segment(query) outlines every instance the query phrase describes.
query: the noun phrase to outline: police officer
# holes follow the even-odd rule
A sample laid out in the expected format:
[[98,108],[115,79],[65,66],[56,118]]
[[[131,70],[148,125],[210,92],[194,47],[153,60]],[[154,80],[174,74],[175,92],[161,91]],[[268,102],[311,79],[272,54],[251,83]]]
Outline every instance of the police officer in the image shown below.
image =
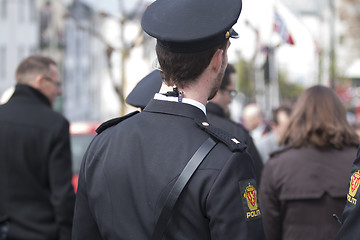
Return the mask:
[[347,194],[347,200],[346,205],[344,211],[342,215],[342,224],[338,233],[336,237],[337,240],[347,240],[358,239],[358,236],[360,236],[360,209],[358,201],[359,197],[360,169],[360,148],[357,153],[357,156],[352,168],[351,173],[349,184],[349,190]]
[[142,28],[150,35],[157,39],[156,53],[167,85],[175,85],[174,91],[165,95],[157,94],[141,113],[133,113],[126,116],[108,121],[98,128],[98,134],[90,145],[84,157],[80,172],[73,228],[73,239],[214,239],[264,239],[261,215],[257,198],[257,189],[252,161],[243,143],[207,123],[205,106],[207,101],[215,95],[220,85],[227,63],[227,50],[230,44],[229,38],[238,36],[231,28],[238,19],[242,4],[237,0],[182,0],[178,1],[157,0],[148,7],[142,18]]
[[261,173],[263,168],[263,164],[262,160],[254,143],[248,131],[240,124],[233,122],[229,117],[228,108],[233,98],[236,94],[235,85],[235,68],[230,64],[228,64],[227,68],[226,68],[222,82],[218,91],[214,98],[210,100],[206,106],[207,113],[207,117],[209,122],[233,135],[244,142],[247,146],[247,149],[252,157],[254,162],[255,172],[255,176],[258,183],[260,182]]
[[[209,123],[217,127],[226,131],[236,137],[247,145],[247,149],[254,162],[255,174],[255,178],[258,184],[260,181],[261,174],[263,167],[263,163],[256,147],[254,144],[252,139],[247,130],[241,125],[234,122],[227,116],[226,111],[232,100],[232,97],[229,89],[235,90],[235,80],[233,74],[235,74],[235,68],[229,63],[226,68],[220,88],[215,97],[208,102],[206,106],[206,112]],[[162,82],[162,78],[159,70],[155,70],[139,81],[139,82],[126,98],[126,103],[137,108],[144,109],[148,103],[154,96],[154,94],[160,91]]]

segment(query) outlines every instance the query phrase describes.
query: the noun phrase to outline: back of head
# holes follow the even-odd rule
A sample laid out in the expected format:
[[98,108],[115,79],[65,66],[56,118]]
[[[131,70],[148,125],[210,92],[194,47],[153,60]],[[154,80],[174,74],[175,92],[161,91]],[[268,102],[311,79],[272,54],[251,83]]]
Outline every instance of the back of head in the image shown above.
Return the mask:
[[182,88],[189,85],[201,75],[209,64],[213,56],[218,49],[225,49],[229,38],[234,37],[238,37],[237,33],[231,27],[236,23],[241,11],[242,5],[241,0],[224,0],[220,1],[216,0],[184,0],[180,1],[158,0],[150,5],[146,10],[143,16],[141,23],[145,32],[157,39],[156,51],[161,68],[164,74],[165,82],[169,85],[175,85]]
[[294,148],[312,145],[318,147],[328,147],[341,148],[344,146],[357,146],[359,143],[359,139],[349,124],[346,119],[346,111],[340,100],[334,91],[326,86],[316,85],[306,90],[299,98],[294,108],[286,130],[281,142]]
[[56,67],[56,63],[51,59],[47,57],[41,56],[31,56],[26,58],[21,62],[17,68],[16,73],[16,82],[20,84],[30,84],[34,81],[36,76],[42,74],[48,74],[50,70],[50,65],[55,65]]
[[158,45],[156,47],[156,51],[161,68],[161,70],[164,74],[164,81],[170,86],[175,85],[179,87],[183,87],[187,86],[197,79],[203,72],[209,64],[215,52],[219,49],[225,49],[227,43],[225,43],[208,50],[198,53],[173,53],[163,48]]

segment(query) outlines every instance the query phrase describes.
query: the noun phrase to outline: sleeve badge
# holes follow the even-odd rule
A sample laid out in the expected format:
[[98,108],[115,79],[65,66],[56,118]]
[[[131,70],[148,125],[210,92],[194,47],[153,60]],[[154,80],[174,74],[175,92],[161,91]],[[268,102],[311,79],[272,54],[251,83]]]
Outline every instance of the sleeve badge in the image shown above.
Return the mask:
[[239,184],[242,201],[243,209],[244,209],[245,217],[246,221],[254,220],[260,218],[261,218],[261,212],[258,203],[258,199],[255,180],[254,179],[250,179],[248,180],[240,181]]
[[352,204],[355,205],[356,205],[357,201],[357,197],[354,196],[358,193],[357,192],[359,187],[360,177],[360,170],[357,170],[359,171],[353,173],[350,180],[349,193],[347,195],[347,201]]

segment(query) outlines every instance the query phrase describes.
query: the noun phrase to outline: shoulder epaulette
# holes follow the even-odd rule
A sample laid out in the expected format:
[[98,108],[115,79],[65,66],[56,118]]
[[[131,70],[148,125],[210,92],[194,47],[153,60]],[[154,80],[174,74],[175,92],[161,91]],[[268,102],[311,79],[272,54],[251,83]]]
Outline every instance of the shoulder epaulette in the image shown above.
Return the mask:
[[201,121],[196,119],[195,121],[198,126],[213,137],[219,141],[223,143],[233,152],[238,151],[242,152],[243,151],[247,148],[246,144],[243,143],[239,140],[232,136],[230,134],[223,130],[212,125],[211,125],[207,122]]
[[277,155],[290,149],[292,149],[288,146],[283,146],[274,151],[269,154],[270,157],[273,157]]
[[139,111],[135,111],[121,117],[115,118],[107,121],[103,123],[96,129],[96,133],[99,134],[103,132],[104,130],[121,122],[139,113]]

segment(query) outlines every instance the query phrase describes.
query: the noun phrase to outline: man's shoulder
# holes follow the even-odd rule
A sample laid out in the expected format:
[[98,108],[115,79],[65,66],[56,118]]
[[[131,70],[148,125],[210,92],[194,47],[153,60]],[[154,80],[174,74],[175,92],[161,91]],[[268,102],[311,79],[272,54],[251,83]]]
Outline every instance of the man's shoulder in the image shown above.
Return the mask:
[[195,121],[198,127],[207,133],[213,138],[217,141],[222,143],[226,145],[232,152],[240,151],[241,152],[245,150],[247,146],[246,145],[243,141],[238,139],[229,133],[220,128],[215,124],[210,123],[195,119]]
[[50,107],[40,103],[36,102],[30,102],[26,103],[22,102],[9,102],[0,106],[1,116],[8,121],[12,119],[17,121],[20,123],[22,122],[28,125],[29,124],[38,125],[43,127],[46,126],[56,126],[59,124],[69,123],[65,116],[63,116],[60,112],[56,111]]
[[135,111],[121,117],[111,119],[102,123],[96,130],[97,135],[98,134],[101,134],[103,132],[107,129],[114,126],[131,117],[139,113],[139,111]]

